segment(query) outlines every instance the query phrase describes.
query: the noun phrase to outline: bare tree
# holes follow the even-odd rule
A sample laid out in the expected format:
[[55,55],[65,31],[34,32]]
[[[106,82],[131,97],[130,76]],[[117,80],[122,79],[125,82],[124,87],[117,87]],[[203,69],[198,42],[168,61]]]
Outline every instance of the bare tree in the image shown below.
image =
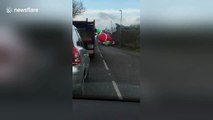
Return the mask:
[[72,10],[73,14],[73,18],[74,18],[79,15],[85,12],[86,9],[85,8],[82,1],[73,0],[73,12]]

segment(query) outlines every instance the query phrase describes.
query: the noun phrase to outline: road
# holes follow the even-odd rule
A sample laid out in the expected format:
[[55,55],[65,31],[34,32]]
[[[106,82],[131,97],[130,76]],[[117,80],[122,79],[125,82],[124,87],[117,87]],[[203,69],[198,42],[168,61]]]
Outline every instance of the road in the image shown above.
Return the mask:
[[101,46],[97,45],[96,49],[96,53],[94,58],[91,58],[90,69],[89,77],[90,78],[85,81],[84,90],[84,94],[83,98],[96,99],[118,100],[135,101],[139,101],[139,96],[140,76],[139,72],[140,62],[139,63],[140,59],[139,53],[136,53],[125,50],[110,46]]

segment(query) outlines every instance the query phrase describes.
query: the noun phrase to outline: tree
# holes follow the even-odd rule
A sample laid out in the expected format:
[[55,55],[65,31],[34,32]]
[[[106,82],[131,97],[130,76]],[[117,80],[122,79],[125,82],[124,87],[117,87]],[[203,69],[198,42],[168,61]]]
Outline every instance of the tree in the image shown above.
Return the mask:
[[73,14],[73,18],[74,18],[79,15],[85,12],[86,9],[85,8],[82,2],[82,1],[73,0],[73,12],[72,10]]
[[107,27],[102,31],[108,34],[111,34],[111,30]]

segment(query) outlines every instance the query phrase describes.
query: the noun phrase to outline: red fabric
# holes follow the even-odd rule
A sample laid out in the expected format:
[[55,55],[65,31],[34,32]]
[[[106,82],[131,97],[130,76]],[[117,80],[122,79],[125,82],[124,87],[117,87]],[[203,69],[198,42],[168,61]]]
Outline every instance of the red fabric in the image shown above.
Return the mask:
[[112,42],[112,38],[108,33],[107,35],[107,40],[111,42]]
[[107,39],[107,34],[103,33],[100,33],[98,36],[98,40],[102,42],[105,42]]

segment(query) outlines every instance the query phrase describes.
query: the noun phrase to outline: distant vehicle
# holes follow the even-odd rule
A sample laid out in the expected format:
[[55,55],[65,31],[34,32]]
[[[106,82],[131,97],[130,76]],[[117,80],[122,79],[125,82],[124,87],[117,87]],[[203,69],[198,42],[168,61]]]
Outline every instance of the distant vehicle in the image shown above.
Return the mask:
[[82,40],[81,39],[80,34],[79,36],[78,30],[74,25],[72,28],[73,47],[72,50],[72,71],[73,89],[73,94],[82,95],[84,90],[84,80],[88,78],[89,72],[90,58],[88,53]]
[[86,20],[87,21],[73,21],[73,25],[78,28],[79,33],[81,36],[87,50],[90,56],[94,56],[95,54],[95,34],[96,36],[95,31],[95,20],[93,21],[88,21],[88,17]]

